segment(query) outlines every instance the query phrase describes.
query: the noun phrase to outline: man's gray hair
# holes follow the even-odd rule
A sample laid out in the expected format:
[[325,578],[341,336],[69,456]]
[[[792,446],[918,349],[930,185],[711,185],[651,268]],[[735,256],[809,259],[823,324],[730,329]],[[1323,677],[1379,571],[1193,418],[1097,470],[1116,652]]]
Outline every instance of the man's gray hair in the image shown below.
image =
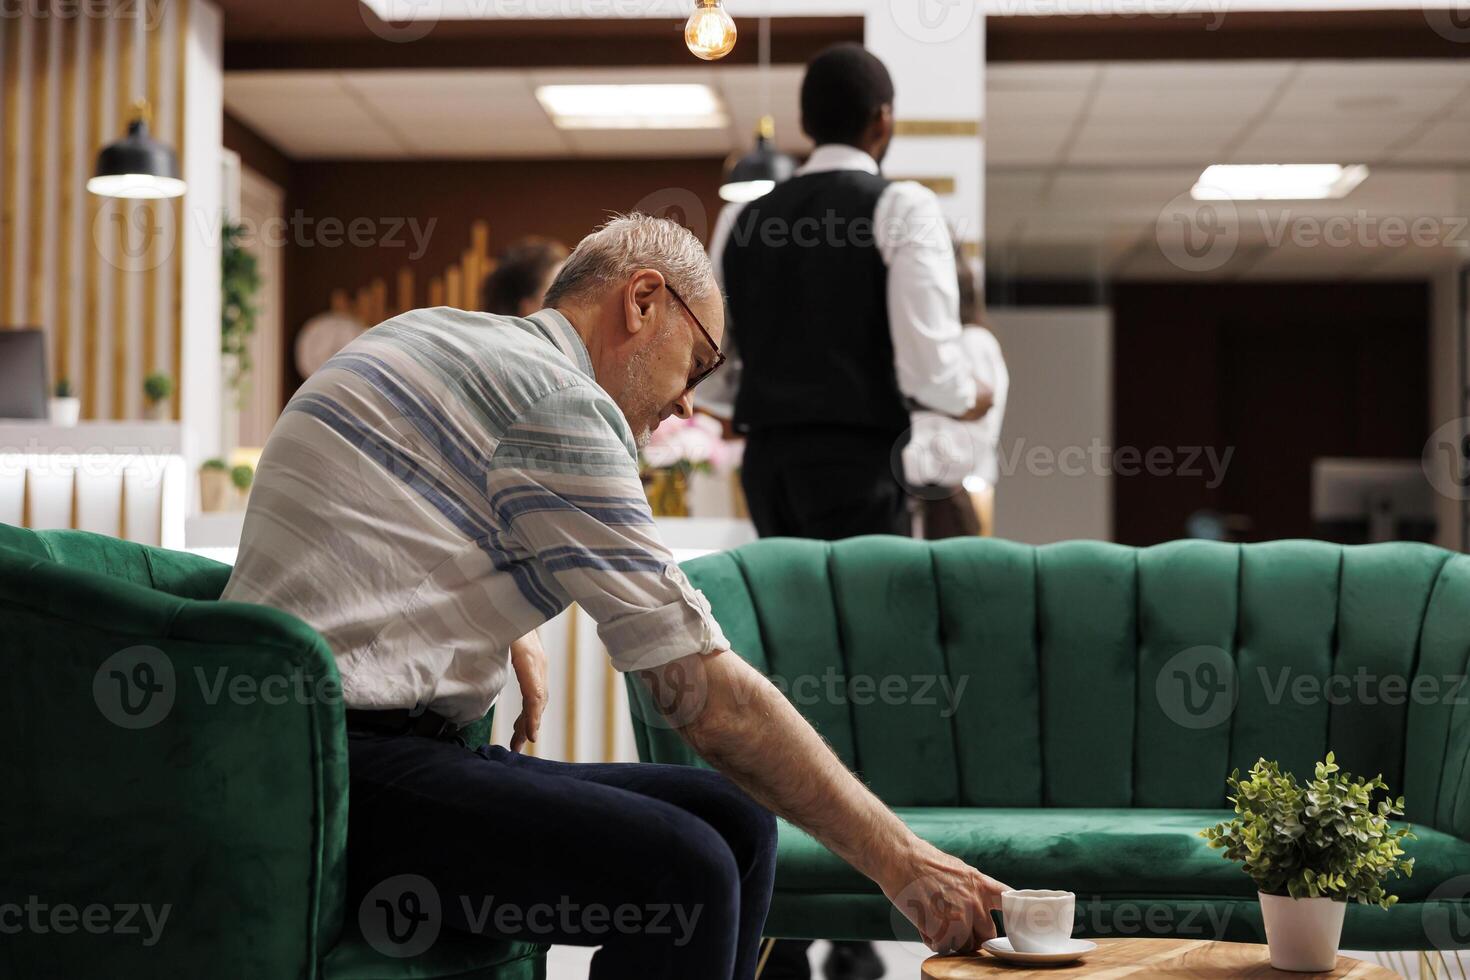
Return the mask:
[[546,306],[553,307],[570,298],[584,296],[601,286],[624,280],[638,269],[647,268],[659,271],[674,290],[690,302],[702,298],[717,289],[711,264],[703,246],[692,232],[673,221],[636,212],[615,216],[583,239],[571,253],[547,291],[544,302]]

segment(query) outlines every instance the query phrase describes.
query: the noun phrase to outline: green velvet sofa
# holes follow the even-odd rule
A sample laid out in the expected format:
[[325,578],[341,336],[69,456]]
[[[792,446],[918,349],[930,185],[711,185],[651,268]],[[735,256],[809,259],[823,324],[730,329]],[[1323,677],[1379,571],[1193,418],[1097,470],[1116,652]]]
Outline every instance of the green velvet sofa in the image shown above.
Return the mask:
[[[926,543],[875,536],[835,543],[773,538],[685,563],[737,651],[780,685],[849,766],[921,836],[1016,887],[1063,887],[1079,893],[1078,933],[1089,936],[1172,935],[1260,942],[1265,939],[1251,880],[1196,835],[1227,814],[1225,776],[1264,755],[1304,775],[1331,748],[1348,771],[1383,777],[1405,797],[1416,870],[1392,886],[1401,899],[1390,911],[1355,905],[1348,910],[1343,946],[1350,949],[1465,948],[1470,939],[1470,691],[1461,691],[1470,644],[1470,557],[1416,544],[1346,547],[1304,540],[1241,546],[1190,540],[1140,550],[1092,541],[1033,547],[983,538]],[[913,938],[875,886],[806,835],[783,822],[769,936],[851,939]],[[677,736],[657,724],[641,685],[629,682],[639,752],[644,761],[699,764]]]
[[336,665],[322,639],[299,620],[265,607],[217,601],[230,569],[214,561],[75,531],[34,532],[0,525],[0,920],[0,977],[212,978],[362,980],[454,978],[542,980],[544,947],[442,933],[429,950],[414,958],[396,958],[366,942],[345,893],[348,765]]

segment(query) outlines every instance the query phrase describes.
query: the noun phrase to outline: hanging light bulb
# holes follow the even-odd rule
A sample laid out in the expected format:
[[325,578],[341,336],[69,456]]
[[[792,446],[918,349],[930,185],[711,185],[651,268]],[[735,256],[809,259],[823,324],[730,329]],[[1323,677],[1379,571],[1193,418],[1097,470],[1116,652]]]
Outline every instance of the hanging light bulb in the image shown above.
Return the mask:
[[695,0],[695,7],[685,25],[685,41],[690,51],[703,60],[717,60],[729,54],[736,42],[737,32],[735,22],[724,9],[721,0]]

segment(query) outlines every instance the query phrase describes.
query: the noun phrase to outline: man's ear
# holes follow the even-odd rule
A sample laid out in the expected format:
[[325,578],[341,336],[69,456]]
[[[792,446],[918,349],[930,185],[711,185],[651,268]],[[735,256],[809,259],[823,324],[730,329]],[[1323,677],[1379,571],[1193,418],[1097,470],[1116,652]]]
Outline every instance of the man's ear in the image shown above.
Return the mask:
[[641,269],[634,273],[628,283],[624,293],[625,319],[629,333],[636,333],[653,324],[655,319],[655,307],[657,294],[664,284],[664,276],[655,269]]

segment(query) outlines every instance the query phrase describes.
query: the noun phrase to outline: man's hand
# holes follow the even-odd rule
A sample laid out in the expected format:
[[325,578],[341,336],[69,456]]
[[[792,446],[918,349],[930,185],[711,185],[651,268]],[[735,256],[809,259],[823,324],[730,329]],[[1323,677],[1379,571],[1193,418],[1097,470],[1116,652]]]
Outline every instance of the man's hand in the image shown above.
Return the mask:
[[973,952],[997,934],[991,912],[1001,909],[1001,894],[1010,888],[923,841],[916,841],[916,852],[906,856],[879,885],[893,904],[918,930],[925,944],[938,954]]
[[536,632],[532,631],[513,643],[510,648],[511,661],[522,697],[522,710],[514,725],[510,748],[515,753],[528,741],[535,743],[542,716],[548,700],[548,668],[547,657]]
[[703,656],[695,654],[641,673],[657,712],[706,760],[763,805],[801,828],[875,882],[936,951],[973,950],[996,933],[989,911],[999,908],[1001,892],[1008,887],[921,840],[849,772],[796,709],[766,678],[730,650]]

